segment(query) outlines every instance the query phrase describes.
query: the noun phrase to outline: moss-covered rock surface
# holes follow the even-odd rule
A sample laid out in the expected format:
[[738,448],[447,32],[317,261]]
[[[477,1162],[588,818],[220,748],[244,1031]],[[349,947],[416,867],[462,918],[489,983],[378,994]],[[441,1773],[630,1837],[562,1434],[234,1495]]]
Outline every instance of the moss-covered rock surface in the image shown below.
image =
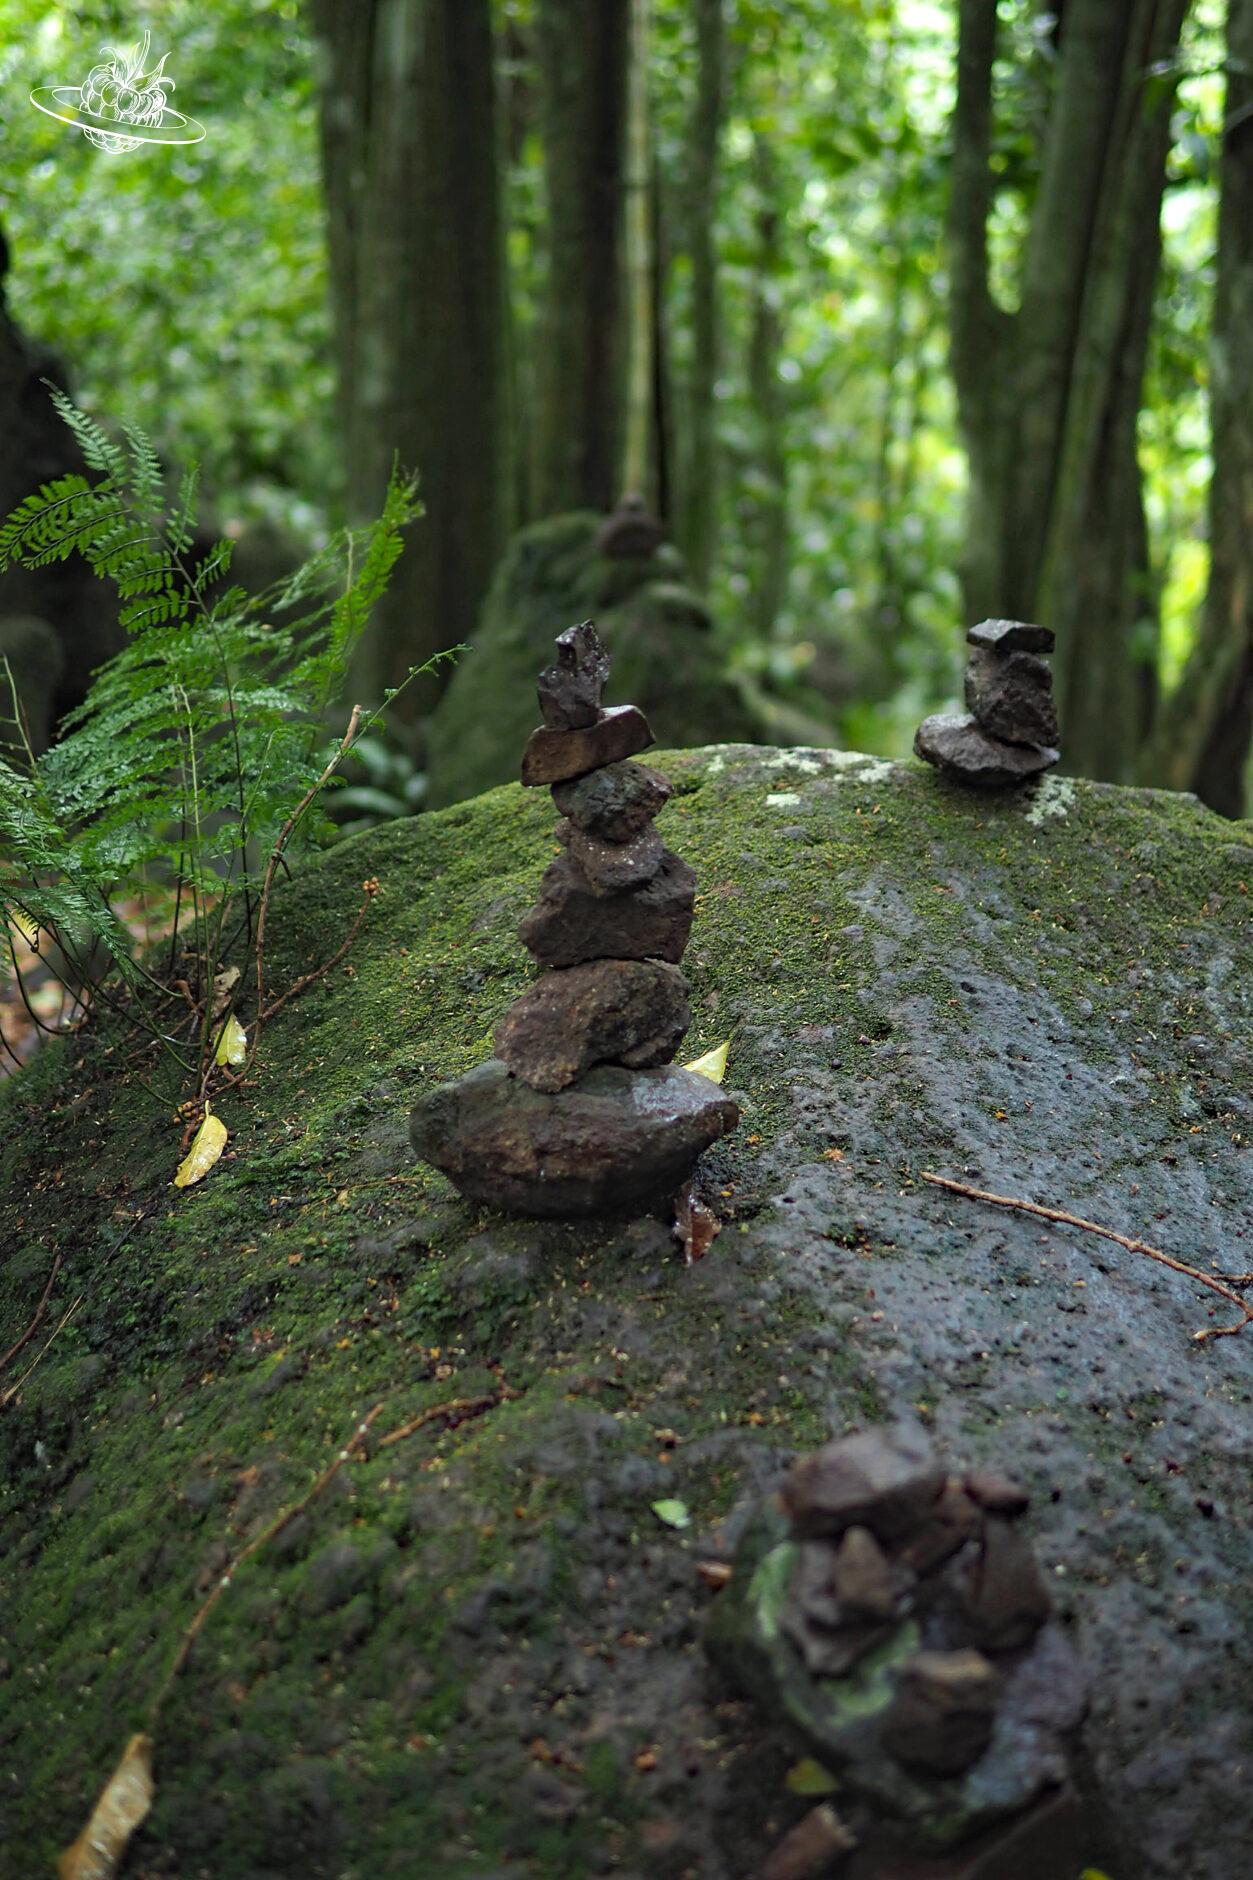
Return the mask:
[[[122,1052],[56,1047],[0,1092],[0,1352],[26,1325],[59,1253],[47,1319],[0,1385],[38,1363],[0,1413],[0,1875],[49,1873],[171,1665],[182,1631],[234,1556],[326,1468],[364,1413],[383,1403],[368,1441],[323,1495],[232,1577],[173,1686],[156,1725],[156,1801],[125,1872],[184,1880],[621,1875],[740,1880],[811,1802],[783,1785],[797,1750],[706,1666],[699,1633],[714,1592],[699,1564],[729,1559],[749,1505],[797,1449],[898,1409],[923,1417],[954,1460],[1011,1467],[1033,1491],[1032,1536],[1096,1683],[1090,1749],[1110,1805],[1111,1841],[1092,1855],[1116,1880],[1241,1880],[1253,1834],[1249,1779],[1251,1525],[1248,1466],[1253,1337],[1193,1339],[1236,1314],[1187,1279],[1110,1243],[929,1188],[923,1169],[1071,1209],[1216,1271],[1253,1267],[1253,834],[1180,798],[1057,779],[1002,799],[962,794],[929,771],[835,753],[727,747],[658,757],[677,787],[661,827],[701,877],[688,970],[696,1018],[685,1057],[727,1038],[743,1123],[705,1169],[725,1229],[704,1262],[685,1269],[663,1222],[535,1223],[473,1212],[407,1149],[406,1112],[417,1094],[489,1054],[492,1026],[529,977],[514,931],[553,849],[547,793],[507,789],[343,844],[282,892],[269,973],[276,986],[334,948],[370,875],[383,885],[349,962],[272,1022],[255,1084],[221,1100],[230,1149],[199,1189],[172,1189],[179,1135]],[[471,1404],[386,1443],[426,1408]],[[668,1527],[651,1506],[682,1501],[691,1525]]]

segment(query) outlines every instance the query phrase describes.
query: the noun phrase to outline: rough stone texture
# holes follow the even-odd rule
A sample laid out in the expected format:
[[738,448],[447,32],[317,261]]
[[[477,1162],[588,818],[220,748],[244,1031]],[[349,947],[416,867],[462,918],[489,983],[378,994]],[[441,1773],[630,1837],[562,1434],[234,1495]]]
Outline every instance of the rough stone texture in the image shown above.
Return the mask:
[[992,1664],[976,1650],[966,1649],[947,1652],[921,1652],[905,1664],[898,1677],[895,1698],[882,1723],[885,1746],[905,1767],[939,1775],[959,1775],[980,1759],[991,1742],[1000,1680]]
[[560,813],[589,835],[601,841],[620,843],[629,841],[657,816],[672,794],[669,782],[659,771],[628,759],[569,781],[555,784],[552,789],[553,799]]
[[533,731],[524,748],[521,769],[521,782],[529,788],[559,782],[635,755],[654,742],[646,717],[634,705],[622,705],[603,711],[592,725],[571,730],[545,725]]
[[594,725],[601,711],[604,690],[609,674],[609,658],[593,622],[589,620],[560,633],[556,638],[557,656],[555,663],[541,671],[537,686],[538,699],[544,724],[551,727],[574,729]]
[[667,850],[657,873],[628,896],[599,892],[566,851],[552,862],[543,877],[539,901],[518,926],[519,938],[538,963],[548,967],[570,966],[598,958],[655,959],[677,963],[683,955],[692,925],[696,874],[684,860]]
[[915,753],[966,783],[980,788],[997,789],[1025,782],[1059,762],[1059,750],[1008,743],[983,731],[970,714],[935,714],[923,720],[915,736]]
[[516,777],[515,756],[531,729],[534,676],[551,659],[554,624],[592,616],[613,661],[612,696],[634,701],[647,716],[658,738],[670,746],[761,737],[764,720],[728,675],[726,652],[705,604],[687,584],[682,558],[668,543],[645,556],[622,560],[600,555],[595,545],[604,517],[580,511],[529,526],[512,539],[471,639],[474,650],[461,657],[428,727],[428,806],[439,808]]
[[556,839],[568,848],[571,856],[594,887],[604,890],[630,889],[643,885],[658,872],[668,852],[660,835],[651,827],[626,842],[606,842],[588,835],[564,817],[555,828]]
[[968,659],[965,676],[965,701],[981,728],[992,736],[1012,743],[1049,747],[1057,745],[1059,735],[1058,717],[1052,693],[1052,674],[1045,658],[1026,652],[1003,654],[975,647]]
[[621,1214],[666,1200],[690,1174],[702,1151],[736,1125],[737,1105],[708,1079],[676,1067],[635,1071],[602,1066],[554,1096],[530,1089],[497,1060],[491,1060],[420,1101],[411,1115],[411,1144],[418,1155],[446,1172],[465,1196],[488,1205],[543,1216]]
[[871,1646],[837,1670],[807,1658],[791,1620],[798,1555],[809,1544],[792,1539],[779,1502],[764,1502],[741,1541],[732,1581],[711,1612],[707,1639],[712,1655],[739,1688],[754,1692],[764,1708],[783,1716],[806,1749],[837,1778],[844,1808],[869,1809],[877,1821],[900,1825],[916,1851],[944,1851],[1033,1805],[1066,1777],[1088,1694],[1087,1680],[1073,1647],[1054,1624],[1037,1631],[1028,1649],[1001,1655],[985,1673],[976,1651],[954,1647],[948,1602],[919,1607],[919,1614],[873,1629]]
[[968,1595],[978,1643],[995,1650],[1013,1649],[1027,1643],[1051,1613],[1051,1602],[1033,1551],[1025,1535],[1005,1516],[987,1515],[979,1557],[971,1572]]
[[922,1430],[904,1422],[895,1429],[877,1428],[848,1439],[836,1440],[794,1465],[782,1484],[782,1501],[798,1536],[837,1536],[853,1525],[865,1527],[882,1540],[903,1539],[926,1520],[944,1484],[946,1476]]
[[965,637],[972,646],[1007,654],[1020,651],[1032,653],[1051,653],[1055,648],[1055,634],[1053,629],[1032,623],[1006,620],[989,619],[972,626]]
[[495,1032],[495,1053],[518,1076],[540,1091],[558,1091],[599,1062],[616,1062],[632,1068],[654,1067],[671,1061],[691,1021],[687,982],[677,967],[662,962],[607,959],[547,973],[512,1005]]
[[[1191,1335],[1237,1315],[1180,1276],[1110,1243],[930,1188],[922,1168],[1073,1210],[1217,1271],[1253,1267],[1253,922],[1253,834],[1179,797],[1056,778],[998,797],[939,787],[933,772],[836,751],[734,748],[657,757],[676,787],[663,824],[701,879],[685,968],[695,1017],[685,1056],[732,1037],[728,1082],[745,1118],[704,1164],[723,1231],[704,1261],[685,1269],[665,1221],[542,1223],[484,1213],[407,1158],[410,1105],[490,1050],[490,1022],[531,979],[514,932],[553,844],[550,800],[514,787],[339,844],[275,892],[267,948],[277,986],[324,958],[375,873],[385,886],[341,971],[273,1020],[256,1089],[221,1098],[232,1150],[198,1189],[171,1190],[178,1131],[86,1036],[0,1086],[0,1351],[30,1323],[58,1247],[68,1250],[43,1325],[84,1300],[0,1418],[0,1830],[4,1880],[55,1872],[176,1647],[179,1629],[244,1538],[302,1496],[368,1407],[386,1400],[375,1434],[438,1404],[515,1390],[497,1409],[439,1420],[341,1470],[329,1489],[238,1573],[162,1711],[158,1800],[127,1865],[150,1875],[409,1879],[416,1860],[453,1880],[565,1866],[573,1875],[748,1880],[813,1802],[785,1788],[798,1745],[711,1673],[696,1640],[721,1600],[696,1563],[730,1563],[747,1515],[797,1453],[885,1416],[920,1414],[953,1463],[1009,1470],[1032,1495],[1031,1534],[1057,1613],[1094,1682],[1086,1744],[1110,1811],[1108,1838],[1032,1810],[1007,1854],[998,1831],[959,1858],[894,1868],[862,1844],[837,1880],[1073,1880],[1091,1865],[1120,1880],[1247,1880],[1253,1803],[1247,1772],[1253,1544],[1248,1505],[1251,1333],[1197,1345]],[[401,1551],[382,1579],[318,1621],[300,1603],[310,1563],[325,1546],[394,1536]],[[310,1363],[273,1396],[250,1396],[285,1347]],[[650,1511],[662,1496],[686,1501],[691,1527],[669,1530]],[[351,1646],[330,1631],[365,1601],[366,1630]],[[177,1490],[208,1475],[219,1497],[207,1511]]]

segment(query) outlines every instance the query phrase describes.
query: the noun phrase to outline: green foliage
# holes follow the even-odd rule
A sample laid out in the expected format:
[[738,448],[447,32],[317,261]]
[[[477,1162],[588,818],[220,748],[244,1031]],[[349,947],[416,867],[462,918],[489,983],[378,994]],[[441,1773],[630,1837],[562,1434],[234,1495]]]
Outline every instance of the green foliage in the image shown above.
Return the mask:
[[189,471],[168,504],[160,463],[146,435],[128,423],[118,443],[54,389],[53,397],[98,481],[71,474],[49,483],[21,504],[0,529],[0,573],[13,562],[36,568],[77,554],[117,588],[128,644],[101,669],[56,746],[25,768],[0,760],[0,904],[8,928],[51,935],[72,965],[99,947],[112,962],[96,986],[109,1005],[119,1007],[109,982],[119,979],[130,994],[129,1016],[165,1037],[154,1003],[165,994],[115,910],[119,899],[163,889],[175,902],[173,949],[181,942],[195,990],[200,1039],[190,1062],[203,1064],[209,1047],[210,988],[230,941],[241,930],[248,945],[278,857],[326,830],[316,803],[322,786],[363,729],[354,722],[345,740],[327,739],[326,720],[353,650],[401,552],[403,527],[420,513],[412,485],[393,473],[379,520],[363,531],[343,534],[277,587],[250,599],[238,586],[216,593],[230,561],[229,542],[193,557],[197,476]]

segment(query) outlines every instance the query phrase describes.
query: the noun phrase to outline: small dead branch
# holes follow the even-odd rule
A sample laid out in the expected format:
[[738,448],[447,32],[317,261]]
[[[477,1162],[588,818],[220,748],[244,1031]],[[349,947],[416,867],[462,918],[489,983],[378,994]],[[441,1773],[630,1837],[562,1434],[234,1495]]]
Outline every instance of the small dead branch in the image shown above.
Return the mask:
[[297,979],[291,986],[259,1014],[259,1022],[268,1022],[287,1002],[300,994],[334,968],[346,955],[352,946],[371,902],[378,891],[379,885],[377,878],[370,878],[363,883],[363,899],[345,939],[333,955],[313,970]]
[[[1218,1337],[1238,1334],[1253,1318],[1253,1307],[1222,1281],[1169,1255],[1145,1242],[1063,1210],[1021,1199],[993,1194],[924,1170],[920,1172],[924,1181],[957,1194],[1009,1209],[1033,1214],[1047,1220],[1076,1227],[1113,1241],[1129,1251],[1142,1254],[1211,1290],[1236,1307],[1242,1315],[1239,1323],[1197,1330],[1192,1335],[1197,1343]],[[1236,1276],[1236,1283],[1244,1283],[1249,1276]]]
[[62,1264],[62,1254],[57,1252],[43,1292],[30,1322],[19,1338],[0,1358],[0,1371],[1,1373],[35,1333],[43,1317],[56,1278]]
[[385,1407],[385,1399],[376,1404],[355,1427],[351,1435],[332,1461],[315,1480],[305,1495],[285,1509],[234,1557],[185,1630],[171,1667],[149,1706],[149,1719],[154,1724],[168,1693],[187,1660],[195,1641],[217,1602],[228,1588],[241,1565],[281,1532],[293,1519],[323,1493],[342,1467],[362,1445],[372,1425]]
[[454,1428],[515,1396],[516,1392],[503,1384],[496,1392],[475,1398],[454,1399],[427,1409],[381,1438],[378,1445],[380,1449],[394,1445],[428,1424],[441,1418],[448,1419],[448,1428]]
[[[170,1668],[148,1708],[149,1725],[155,1725],[158,1714],[215,1605],[231,1584],[241,1565],[276,1537],[298,1515],[323,1494],[341,1468],[365,1445],[369,1431],[388,1403],[383,1398],[361,1419],[346,1442],[302,1497],[287,1507],[234,1557],[186,1627]],[[518,1394],[503,1382],[495,1392],[476,1398],[453,1399],[430,1407],[381,1438],[378,1448],[392,1446],[422,1428],[442,1419],[452,1428]]]
[[35,1358],[17,1380],[0,1395],[0,1409],[5,1408],[18,1394],[26,1382],[37,1368],[49,1348],[82,1303],[84,1297],[80,1295],[64,1313]]

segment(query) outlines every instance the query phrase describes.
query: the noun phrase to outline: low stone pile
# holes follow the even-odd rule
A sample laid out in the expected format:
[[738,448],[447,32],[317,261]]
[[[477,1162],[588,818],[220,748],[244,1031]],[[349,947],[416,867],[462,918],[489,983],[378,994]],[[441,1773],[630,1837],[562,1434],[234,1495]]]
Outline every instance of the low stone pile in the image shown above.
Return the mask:
[[966,637],[972,648],[965,673],[966,714],[937,714],[924,719],[915,736],[915,753],[966,783],[983,788],[1003,788],[1025,781],[1058,763],[1058,722],[1047,655],[1054,649],[1055,636],[1051,628],[1019,621],[986,620],[970,628]]
[[799,1730],[807,1748],[838,1785],[843,1849],[862,1848],[848,1875],[1001,1876],[1014,1871],[1022,1844],[1053,1851],[1039,1871],[1048,1880],[1075,1874],[1094,1855],[1090,1820],[1071,1781],[1076,1734],[1088,1701],[1084,1674],[1070,1645],[1050,1618],[1050,1596],[1023,1525],[1029,1498],[1015,1482],[993,1470],[948,1473],[917,1426],[905,1424],[839,1439],[797,1462],[745,1534],[730,1585],[713,1609],[708,1642],[716,1660]]
[[543,876],[539,900],[520,924],[520,939],[544,972],[509,1009],[495,1032],[496,1057],[421,1101],[411,1115],[411,1137],[418,1155],[441,1169],[471,1198],[534,1215],[616,1213],[668,1199],[686,1180],[703,1150],[738,1122],[738,1108],[712,1081],[671,1063],[690,1021],[687,984],[679,967],[694,917],[694,871],[665,845],[653,822],[672,792],[662,774],[633,760],[654,741],[645,716],[635,706],[603,707],[609,659],[592,622],[559,635],[556,663],[541,674],[537,690],[543,723],[529,738],[522,760],[522,783],[550,787],[561,819],[554,832],[563,849]]

